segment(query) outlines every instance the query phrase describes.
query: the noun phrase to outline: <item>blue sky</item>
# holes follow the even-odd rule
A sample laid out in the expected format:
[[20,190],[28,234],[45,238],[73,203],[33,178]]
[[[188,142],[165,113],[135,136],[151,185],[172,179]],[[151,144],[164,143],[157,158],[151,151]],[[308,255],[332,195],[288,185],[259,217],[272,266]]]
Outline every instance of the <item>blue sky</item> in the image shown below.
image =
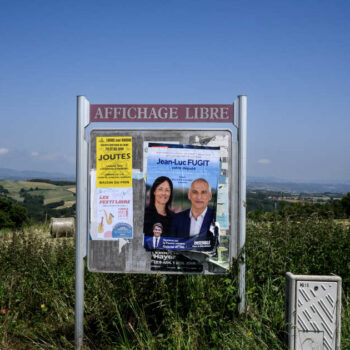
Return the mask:
[[175,1],[35,1],[2,0],[0,16],[1,45],[0,66],[0,167],[42,170],[72,174],[75,170],[75,137],[76,95],[84,94],[93,103],[232,103],[238,94],[248,94],[248,176],[268,176],[296,180],[350,181],[350,83],[350,1],[344,1]]

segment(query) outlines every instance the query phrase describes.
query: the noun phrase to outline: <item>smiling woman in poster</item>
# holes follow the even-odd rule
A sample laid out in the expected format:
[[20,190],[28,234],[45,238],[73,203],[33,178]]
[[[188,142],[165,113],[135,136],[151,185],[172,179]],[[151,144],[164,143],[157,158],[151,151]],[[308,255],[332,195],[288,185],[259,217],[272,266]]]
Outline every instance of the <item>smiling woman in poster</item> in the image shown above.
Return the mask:
[[153,225],[156,223],[161,223],[163,227],[163,236],[169,236],[170,230],[171,220],[174,213],[170,209],[172,201],[173,193],[173,186],[172,182],[168,177],[164,176],[159,176],[154,182],[151,188],[150,193],[150,202],[149,206],[145,208],[144,225],[144,234],[147,236],[153,236]]

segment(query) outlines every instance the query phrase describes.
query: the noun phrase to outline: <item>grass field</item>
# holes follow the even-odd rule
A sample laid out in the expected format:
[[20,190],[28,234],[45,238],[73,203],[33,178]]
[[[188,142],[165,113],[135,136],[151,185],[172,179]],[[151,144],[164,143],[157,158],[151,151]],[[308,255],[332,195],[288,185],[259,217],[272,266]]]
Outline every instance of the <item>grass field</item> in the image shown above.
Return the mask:
[[47,204],[64,200],[66,208],[68,206],[65,202],[69,202],[70,206],[75,203],[75,188],[70,185],[64,186],[59,186],[52,184],[40,182],[18,181],[9,181],[1,180],[0,185],[9,191],[9,197],[10,197],[18,201],[23,201],[23,197],[20,196],[20,190],[23,189],[27,190],[34,189],[28,193],[32,194],[30,195],[37,196],[42,195],[44,198],[44,204]]
[[[130,275],[85,273],[85,288],[84,349],[224,349],[285,350],[284,291],[285,272],[290,271],[296,274],[338,274],[343,280],[342,331],[342,350],[350,350],[350,228],[331,220],[322,220],[314,217],[303,221],[295,222],[288,220],[263,223],[247,221],[247,243],[246,247],[247,265],[246,285],[247,311],[242,317],[236,313],[238,301],[236,263],[226,276],[202,276]],[[0,238],[0,308],[5,311],[0,317],[0,346],[1,350],[74,349],[74,239],[51,239],[45,227],[35,226],[17,234],[8,232]]]

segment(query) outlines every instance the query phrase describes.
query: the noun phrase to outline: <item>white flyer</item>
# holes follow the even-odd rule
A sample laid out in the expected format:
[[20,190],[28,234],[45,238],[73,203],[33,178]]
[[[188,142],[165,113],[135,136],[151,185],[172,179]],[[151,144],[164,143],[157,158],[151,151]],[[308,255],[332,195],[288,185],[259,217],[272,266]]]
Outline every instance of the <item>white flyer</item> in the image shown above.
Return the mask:
[[127,188],[122,188],[114,187],[112,188],[97,188],[96,199],[97,203],[97,220],[92,230],[93,232],[93,239],[102,240],[111,240],[124,238],[125,239],[133,239],[133,192],[131,187]]

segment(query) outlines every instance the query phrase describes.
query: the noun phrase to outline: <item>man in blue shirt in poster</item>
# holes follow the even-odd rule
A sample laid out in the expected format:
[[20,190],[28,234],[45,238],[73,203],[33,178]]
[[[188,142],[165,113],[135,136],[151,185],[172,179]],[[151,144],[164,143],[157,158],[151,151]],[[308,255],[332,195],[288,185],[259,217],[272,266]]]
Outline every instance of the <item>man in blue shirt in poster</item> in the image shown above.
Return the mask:
[[190,239],[194,239],[190,241],[209,240],[213,237],[213,232],[209,231],[214,228],[214,210],[208,207],[208,203],[212,197],[211,189],[209,184],[204,178],[198,178],[192,182],[188,194],[188,198],[191,202],[191,208],[176,214],[172,217],[171,232],[171,237]]

